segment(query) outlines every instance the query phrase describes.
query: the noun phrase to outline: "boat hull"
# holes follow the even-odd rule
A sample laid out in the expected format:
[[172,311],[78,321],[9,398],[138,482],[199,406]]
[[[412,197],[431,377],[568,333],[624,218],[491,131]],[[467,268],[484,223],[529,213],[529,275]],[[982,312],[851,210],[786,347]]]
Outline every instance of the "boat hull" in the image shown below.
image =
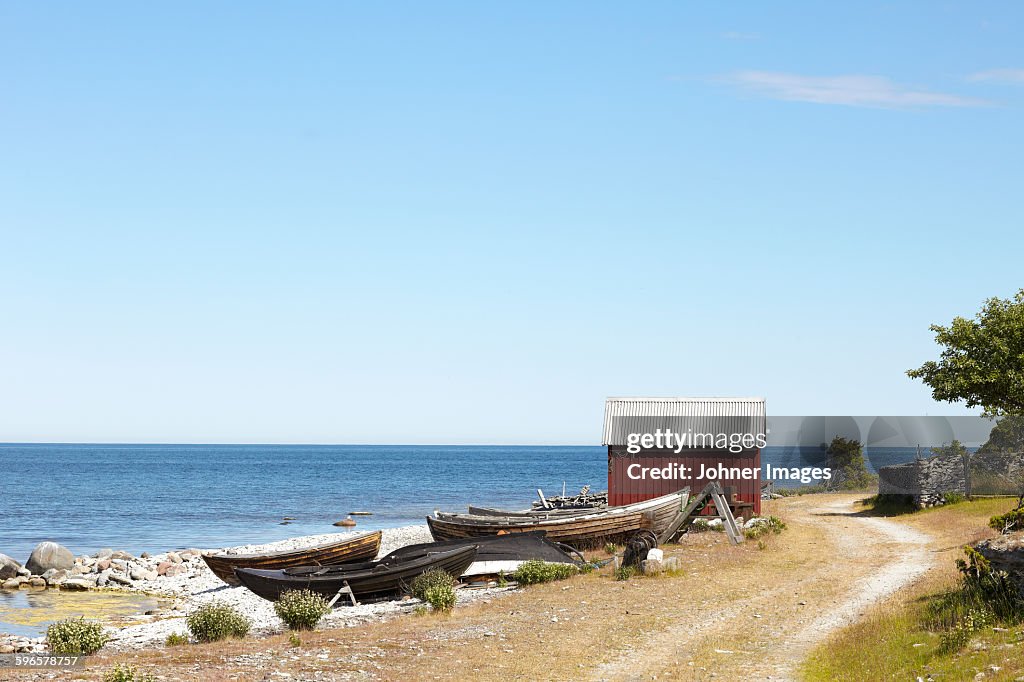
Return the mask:
[[302,549],[262,554],[236,555],[222,553],[214,554],[204,554],[203,559],[213,572],[227,584],[236,586],[241,584],[235,574],[235,568],[272,569],[280,569],[298,566],[321,566],[341,564],[371,559],[376,556],[380,548],[382,532],[375,531],[339,541]]
[[595,546],[603,542],[622,540],[639,530],[648,528],[658,534],[667,527],[688,502],[689,488],[637,504],[594,510],[582,510],[574,514],[553,514],[545,518],[514,516],[474,516],[466,514],[439,514],[426,518],[432,535],[437,540],[446,540],[542,530],[548,539],[580,549]]
[[[240,568],[235,571],[238,578],[245,587],[264,599],[276,601],[285,591],[307,589],[331,599],[347,581],[357,600],[370,601],[392,597],[404,591],[413,579],[431,569],[440,569],[457,578],[472,564],[477,550],[475,544],[440,552],[429,552],[404,560],[367,562],[350,567],[342,566],[321,568],[324,574],[317,575],[316,567],[283,570],[272,570]],[[347,599],[339,599],[337,604],[342,605],[349,603]]]

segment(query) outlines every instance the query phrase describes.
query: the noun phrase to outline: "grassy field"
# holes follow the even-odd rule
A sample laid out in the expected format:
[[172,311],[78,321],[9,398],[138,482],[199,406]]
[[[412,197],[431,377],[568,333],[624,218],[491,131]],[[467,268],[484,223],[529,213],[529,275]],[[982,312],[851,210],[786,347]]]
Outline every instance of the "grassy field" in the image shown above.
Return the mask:
[[[940,555],[939,567],[904,594],[870,610],[862,620],[835,633],[813,651],[803,666],[803,678],[812,681],[851,680],[970,680],[974,679],[1015,680],[1024,674],[1024,627],[1010,623],[992,622],[971,633],[964,647],[952,651],[943,646],[943,632],[949,632],[948,623],[943,623],[942,605],[959,586],[959,574],[954,561],[961,557],[963,544],[993,535],[987,527],[988,518],[1014,507],[1015,499],[985,499],[901,515],[900,521],[924,530],[941,541],[933,551]],[[867,513],[894,513],[898,510],[871,511]]]

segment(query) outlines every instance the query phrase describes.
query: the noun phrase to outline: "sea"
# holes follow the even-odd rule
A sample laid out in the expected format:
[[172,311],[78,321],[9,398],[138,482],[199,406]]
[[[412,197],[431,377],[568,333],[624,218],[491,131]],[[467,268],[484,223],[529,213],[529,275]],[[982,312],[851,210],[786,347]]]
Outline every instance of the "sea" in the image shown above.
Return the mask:
[[[420,523],[436,509],[464,511],[467,504],[518,509],[528,508],[541,488],[546,495],[577,492],[586,484],[596,491],[607,488],[607,455],[600,446],[250,445],[0,444],[0,551],[24,563],[34,546],[45,539],[60,542],[76,554],[91,554],[105,547],[137,553],[194,547],[215,548],[348,530],[331,525],[354,511],[370,511],[372,516],[356,516],[356,530],[372,530]],[[823,466],[824,456],[819,448],[768,447],[762,451],[762,463],[778,467]],[[914,459],[914,448],[881,448],[866,452],[869,469]]]

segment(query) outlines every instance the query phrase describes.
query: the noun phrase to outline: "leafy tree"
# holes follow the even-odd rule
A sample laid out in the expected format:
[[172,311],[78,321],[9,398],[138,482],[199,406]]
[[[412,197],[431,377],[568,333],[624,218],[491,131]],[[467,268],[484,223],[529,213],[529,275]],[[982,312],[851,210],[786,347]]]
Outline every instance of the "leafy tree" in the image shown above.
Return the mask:
[[1017,453],[1024,453],[1024,416],[1008,415],[998,420],[991,431],[988,439],[979,449],[979,454],[998,453],[1006,452]]
[[932,447],[930,451],[933,456],[948,455],[958,455],[962,457],[968,456],[970,454],[968,449],[958,440],[954,439],[951,443],[936,447]]
[[872,485],[875,479],[868,470],[863,455],[863,449],[859,440],[836,436],[827,447],[828,465],[832,471],[831,487],[850,490],[864,488]]
[[986,416],[1024,415],[1024,288],[1011,299],[990,298],[972,320],[957,316],[948,327],[933,324],[930,328],[935,334],[937,343],[944,348],[938,361],[927,361],[919,368],[906,371],[909,377],[921,380],[930,387],[934,400],[950,402],[965,401],[967,407],[982,406]]

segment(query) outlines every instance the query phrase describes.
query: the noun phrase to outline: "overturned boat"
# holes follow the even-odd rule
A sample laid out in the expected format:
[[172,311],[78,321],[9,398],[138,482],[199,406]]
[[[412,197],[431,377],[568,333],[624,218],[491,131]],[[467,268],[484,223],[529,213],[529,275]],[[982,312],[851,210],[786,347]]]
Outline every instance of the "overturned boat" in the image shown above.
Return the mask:
[[595,546],[602,542],[623,540],[638,530],[647,529],[660,533],[668,527],[684,508],[689,498],[689,487],[673,493],[634,504],[600,509],[556,510],[536,514],[495,516],[437,512],[426,520],[432,535],[437,540],[446,540],[535,531],[544,531],[548,539],[580,549]]
[[235,586],[241,584],[235,574],[235,568],[278,569],[300,566],[321,566],[342,564],[371,559],[379,552],[382,535],[381,530],[354,536],[301,549],[249,554],[213,553],[204,553],[202,557],[211,570],[225,583]]
[[248,568],[239,568],[234,572],[242,585],[264,599],[275,601],[286,591],[305,589],[311,590],[329,599],[336,597],[347,587],[355,600],[368,601],[387,599],[405,591],[414,578],[432,569],[441,569],[457,579],[473,562],[477,552],[477,545],[471,544],[441,551],[420,550],[407,552],[401,556],[389,555],[381,560],[334,566],[306,566],[272,570]]

